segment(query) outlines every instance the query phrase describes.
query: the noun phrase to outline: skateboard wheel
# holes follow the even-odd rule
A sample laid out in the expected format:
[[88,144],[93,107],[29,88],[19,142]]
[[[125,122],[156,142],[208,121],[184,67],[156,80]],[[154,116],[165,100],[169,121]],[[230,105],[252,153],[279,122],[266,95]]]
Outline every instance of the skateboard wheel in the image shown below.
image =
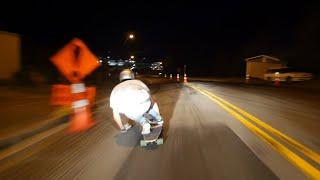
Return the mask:
[[163,138],[159,138],[161,139],[157,139],[157,142],[156,140],[157,145],[162,145],[163,143]]

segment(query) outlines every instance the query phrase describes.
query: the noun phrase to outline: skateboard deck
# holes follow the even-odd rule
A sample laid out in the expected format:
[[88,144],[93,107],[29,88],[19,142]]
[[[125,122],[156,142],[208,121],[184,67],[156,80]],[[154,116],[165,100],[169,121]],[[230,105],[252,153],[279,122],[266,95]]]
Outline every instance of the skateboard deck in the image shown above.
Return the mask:
[[155,142],[158,145],[163,144],[163,139],[164,138],[160,137],[162,130],[162,125],[154,125],[156,126],[152,126],[150,130],[151,132],[150,134],[144,135],[143,134],[143,138],[144,139],[140,140],[140,145],[142,146],[146,146],[151,143]]

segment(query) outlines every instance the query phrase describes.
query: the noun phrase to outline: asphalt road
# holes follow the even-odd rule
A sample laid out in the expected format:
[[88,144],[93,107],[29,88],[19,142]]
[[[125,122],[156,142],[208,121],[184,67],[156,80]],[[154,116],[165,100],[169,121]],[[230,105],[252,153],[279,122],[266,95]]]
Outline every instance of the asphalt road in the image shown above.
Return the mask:
[[[138,146],[140,135],[140,126],[134,126],[128,133],[120,134],[112,121],[111,110],[108,106],[108,98],[100,99],[99,106],[94,109],[94,114],[97,124],[91,129],[84,133],[69,135],[62,131],[51,136],[14,155],[0,161],[0,179],[130,179],[280,179],[306,179],[308,174],[291,162],[280,152],[244,125],[218,104],[195,89],[183,84],[170,83],[153,87],[153,95],[159,104],[161,113],[165,120],[165,141],[163,145],[158,147],[142,148]],[[232,103],[258,117],[273,127],[293,138],[316,152],[320,150],[319,143],[320,132],[319,119],[319,97],[310,94],[264,87],[253,87],[207,83],[191,83],[191,84],[205,89]],[[289,145],[281,142],[283,144],[314,167],[319,168],[319,164],[313,162]]]

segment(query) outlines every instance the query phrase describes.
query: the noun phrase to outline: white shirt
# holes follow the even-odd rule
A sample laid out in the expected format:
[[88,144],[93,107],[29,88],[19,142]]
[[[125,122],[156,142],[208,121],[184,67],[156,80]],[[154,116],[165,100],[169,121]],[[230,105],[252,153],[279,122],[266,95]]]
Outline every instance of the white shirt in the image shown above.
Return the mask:
[[118,111],[120,113],[124,114],[129,118],[136,121],[140,119],[144,113],[148,111],[151,105],[151,100],[150,91],[149,89],[142,81],[138,80],[128,80],[121,83],[114,87],[111,93],[110,100],[110,107],[114,110]]

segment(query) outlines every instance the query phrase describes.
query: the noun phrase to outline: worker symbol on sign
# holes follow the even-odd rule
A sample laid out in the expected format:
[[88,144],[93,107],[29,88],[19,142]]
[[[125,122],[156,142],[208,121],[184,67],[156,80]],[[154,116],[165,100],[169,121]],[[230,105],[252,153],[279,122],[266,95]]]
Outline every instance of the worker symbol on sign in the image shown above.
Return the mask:
[[[74,62],[75,66],[78,66],[79,65],[78,60],[80,52],[80,47],[76,45],[75,44],[75,48],[74,52],[75,56],[73,64]],[[77,69],[73,71],[73,78],[75,79],[80,78],[79,74],[78,69]]]

